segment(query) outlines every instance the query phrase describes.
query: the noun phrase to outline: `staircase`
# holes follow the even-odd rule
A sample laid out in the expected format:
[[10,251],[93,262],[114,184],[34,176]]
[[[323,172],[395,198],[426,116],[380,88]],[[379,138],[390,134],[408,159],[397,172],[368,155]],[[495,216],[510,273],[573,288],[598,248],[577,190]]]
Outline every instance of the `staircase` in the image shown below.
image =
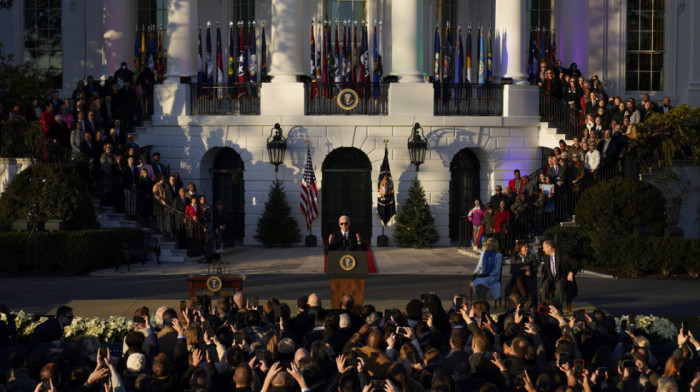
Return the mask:
[[[125,214],[117,212],[112,206],[100,206],[100,200],[94,197],[92,200],[99,225],[102,229],[113,228],[136,228],[141,227],[137,221],[130,218]],[[182,263],[188,260],[186,249],[178,249],[177,243],[164,236],[158,231],[148,228],[142,228],[143,231],[147,233],[153,238],[158,239],[158,244],[161,250],[160,262]],[[149,254],[149,260],[156,261],[152,254]]]

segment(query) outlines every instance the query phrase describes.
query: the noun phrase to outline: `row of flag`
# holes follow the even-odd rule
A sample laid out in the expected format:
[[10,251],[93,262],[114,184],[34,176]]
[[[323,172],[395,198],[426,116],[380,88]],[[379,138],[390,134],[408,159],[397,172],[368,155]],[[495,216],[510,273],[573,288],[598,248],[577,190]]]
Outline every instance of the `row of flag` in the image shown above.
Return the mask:
[[163,29],[158,27],[157,31],[154,25],[147,28],[143,27],[139,35],[138,27],[137,26],[134,45],[134,70],[138,73],[141,65],[148,67],[157,77],[157,79],[163,79],[166,69],[165,58],[163,54]]
[[[301,184],[300,208],[304,217],[307,228],[310,232],[313,221],[318,217],[318,190],[309,147],[307,145],[307,156]],[[393,182],[389,165],[388,154],[388,150],[385,144],[385,152],[378,180],[378,187],[377,212],[382,222],[385,227],[396,213],[396,207]]]
[[531,78],[536,78],[538,75],[538,64],[543,63],[547,64],[548,68],[555,68],[557,59],[556,35],[554,31],[548,31],[535,29],[531,31],[530,36],[529,55],[528,53],[529,74]]
[[[442,97],[445,102],[449,101],[452,89],[442,85],[457,85],[473,83],[483,84],[492,82],[492,40],[491,27],[489,26],[485,43],[484,32],[480,26],[477,30],[478,50],[477,76],[475,81],[473,74],[472,57],[472,31],[471,27],[467,29],[466,52],[464,51],[462,41],[462,28],[458,25],[457,32],[457,42],[453,49],[449,23],[445,29],[444,36],[446,40],[441,61],[441,31],[439,26],[435,29],[434,56],[434,90],[436,99]],[[455,95],[455,104],[462,100],[461,89],[454,89]]]
[[[202,49],[202,32],[200,27],[198,33],[198,75],[197,80],[198,84],[207,83],[256,83],[258,79],[258,66],[256,32],[256,22],[249,23],[247,27],[242,22],[238,22],[238,27],[234,29],[233,22],[229,23],[228,61],[227,78],[224,74],[221,29],[218,25],[216,31],[216,65],[213,64],[212,56],[211,33],[210,21],[208,22],[206,32],[205,53]],[[260,61],[260,80],[266,80],[268,76],[267,51],[265,28],[263,26],[261,30]],[[247,92],[253,95],[257,94],[256,88],[249,91],[241,87],[238,91],[238,97],[243,97]],[[233,40],[235,35],[238,40]]]
[[319,22],[317,27],[312,21],[310,37],[310,60],[311,80],[314,87],[311,90],[311,99],[322,96],[326,99],[334,99],[340,88],[350,87],[355,88],[359,95],[363,95],[363,89],[357,88],[357,84],[372,83],[371,94],[373,98],[378,99],[381,93],[379,83],[383,72],[381,63],[382,55],[381,22],[373,27],[373,42],[372,63],[370,67],[369,48],[368,41],[369,37],[367,25],[361,22],[358,33],[358,22],[352,23],[343,22],[342,30],[343,42],[339,42],[339,22],[334,25],[334,40],[332,39],[333,27],[331,23],[323,23]]

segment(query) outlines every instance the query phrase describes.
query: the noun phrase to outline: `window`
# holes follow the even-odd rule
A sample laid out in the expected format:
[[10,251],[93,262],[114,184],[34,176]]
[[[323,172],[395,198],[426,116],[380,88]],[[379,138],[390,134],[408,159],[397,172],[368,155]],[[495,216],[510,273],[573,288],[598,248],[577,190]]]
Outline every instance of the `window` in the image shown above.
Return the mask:
[[25,0],[24,5],[24,59],[25,63],[33,65],[38,71],[46,73],[49,88],[57,89],[62,87],[62,25],[61,0]]
[[251,22],[255,20],[255,0],[238,0],[233,2],[233,18],[234,24],[239,21],[247,22]]
[[167,0],[138,0],[137,25],[140,31],[144,26],[147,28],[151,26],[155,27],[156,29],[160,27],[165,28],[167,25]]
[[664,0],[628,0],[627,15],[626,81],[626,90],[631,91],[661,91],[663,87],[664,28]]
[[[137,23],[138,35],[145,27],[145,31],[162,29],[163,53],[164,60],[168,56],[166,54],[168,45],[167,40],[167,34],[165,30],[167,27],[167,10],[168,0],[138,0],[137,8]],[[155,44],[157,47],[157,32],[155,36]]]
[[552,0],[530,0],[529,5],[528,16],[529,20],[527,25],[528,27],[528,32],[532,30],[546,31],[549,32],[553,30],[552,19]]
[[325,0],[324,15],[324,19],[332,22],[339,21],[341,22],[346,20],[355,21],[366,21],[366,0]]

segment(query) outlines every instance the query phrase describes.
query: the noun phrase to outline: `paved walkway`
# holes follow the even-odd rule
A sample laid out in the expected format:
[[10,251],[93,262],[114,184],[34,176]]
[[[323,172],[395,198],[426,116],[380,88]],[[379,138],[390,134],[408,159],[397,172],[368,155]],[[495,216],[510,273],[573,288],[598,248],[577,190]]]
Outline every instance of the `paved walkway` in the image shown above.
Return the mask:
[[[58,277],[48,276],[12,278],[0,277],[0,300],[6,302],[12,310],[24,309],[31,312],[52,314],[58,305],[69,304],[78,316],[132,315],[135,308],[146,305],[153,310],[162,305],[177,307],[179,300],[187,298],[186,278],[189,274],[207,274],[208,265],[192,262],[156,264],[153,260],[143,264],[132,265],[130,272],[125,268],[97,271],[89,276]],[[454,247],[421,250],[397,248],[375,248],[374,253],[379,272],[367,277],[365,299],[379,310],[390,308],[404,309],[409,299],[419,297],[421,292],[434,291],[443,299],[446,309],[453,293],[468,293],[468,278],[473,272],[478,261],[476,254],[464,254]],[[274,296],[293,307],[298,297],[315,291],[327,302],[330,296],[327,279],[323,272],[323,248],[283,248],[239,247],[223,255],[223,261],[231,263],[231,272],[245,274],[247,278],[244,287],[248,294],[264,299]],[[603,308],[615,314],[624,314],[631,310],[641,314],[688,316],[700,314],[700,284],[696,281],[670,281],[616,279],[605,275],[584,271],[577,276],[579,296],[574,302],[574,308]]]

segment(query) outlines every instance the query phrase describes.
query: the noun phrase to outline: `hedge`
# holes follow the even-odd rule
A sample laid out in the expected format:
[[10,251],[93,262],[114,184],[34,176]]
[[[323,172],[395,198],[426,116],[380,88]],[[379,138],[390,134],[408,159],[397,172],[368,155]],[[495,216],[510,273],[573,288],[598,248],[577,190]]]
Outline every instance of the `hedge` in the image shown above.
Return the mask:
[[[132,247],[141,247],[144,233],[140,228],[122,228],[118,229],[90,230],[66,232],[35,232],[30,240],[30,232],[18,232],[0,233],[0,274],[30,272],[80,274],[99,269],[114,267],[127,264],[121,253],[122,244]],[[35,260],[35,251],[38,256]]]
[[696,279],[700,274],[700,240],[671,237],[638,237],[627,235],[598,232],[589,232],[580,227],[553,227],[545,230],[545,239],[554,239],[557,247],[581,259],[585,268],[594,269],[600,269],[619,277],[642,277],[656,275],[668,276],[679,274],[687,274]]

